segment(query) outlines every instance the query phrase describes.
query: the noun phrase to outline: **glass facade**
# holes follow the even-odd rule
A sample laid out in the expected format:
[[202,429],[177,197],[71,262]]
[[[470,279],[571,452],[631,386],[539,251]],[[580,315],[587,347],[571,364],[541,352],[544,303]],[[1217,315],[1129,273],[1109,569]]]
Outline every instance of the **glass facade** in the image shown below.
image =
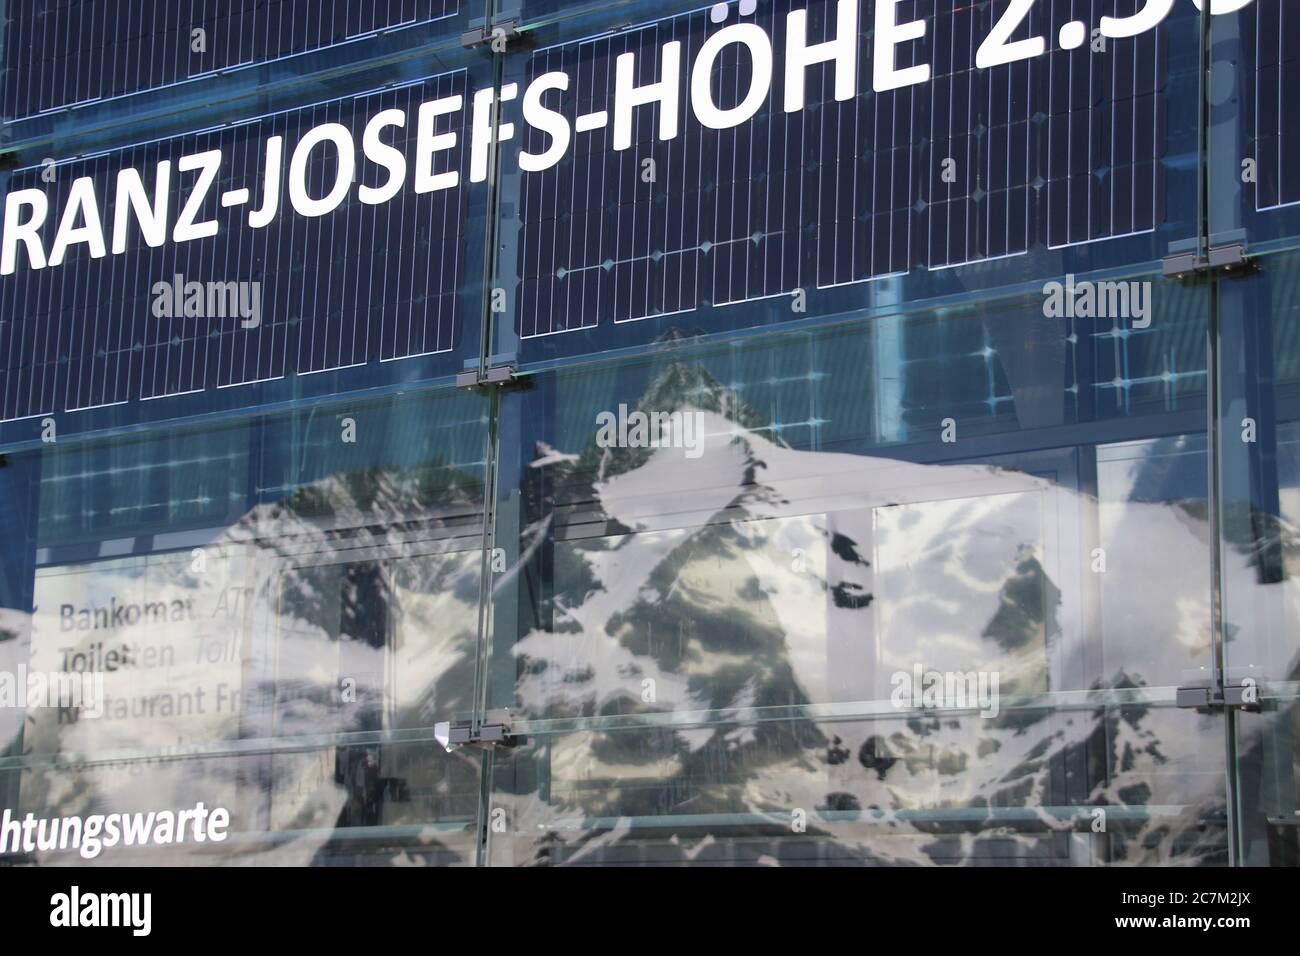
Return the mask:
[[1300,422],[1300,12],[1287,0],[993,0],[805,0],[357,3],[47,0],[4,4],[0,194],[0,863],[98,865],[1295,865],[1300,843]]

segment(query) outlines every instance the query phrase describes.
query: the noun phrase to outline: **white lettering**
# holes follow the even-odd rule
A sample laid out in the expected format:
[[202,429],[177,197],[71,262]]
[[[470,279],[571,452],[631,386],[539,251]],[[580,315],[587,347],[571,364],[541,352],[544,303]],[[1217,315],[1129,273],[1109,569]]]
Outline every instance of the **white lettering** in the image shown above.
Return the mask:
[[659,103],[659,140],[670,140],[676,138],[677,132],[680,74],[681,42],[673,41],[664,45],[662,52],[660,81],[638,87],[634,85],[636,54],[630,52],[619,55],[616,59],[613,148],[619,152],[632,146],[632,120],[634,107]]
[[182,158],[177,163],[178,170],[183,172],[197,169],[201,170],[194,187],[181,209],[173,233],[173,241],[182,242],[216,235],[219,228],[216,219],[197,223],[195,220],[218,173],[223,157],[220,148]]
[[144,241],[150,247],[159,247],[166,241],[171,163],[167,159],[158,163],[155,177],[154,200],[151,207],[139,172],[133,168],[127,168],[120,171],[117,178],[112,247],[113,254],[122,254],[126,249],[130,215],[134,211]]
[[[61,264],[70,245],[83,242],[87,243],[92,258],[102,258],[106,253],[103,231],[94,190],[93,180],[89,177],[80,177],[72,184],[67,203],[50,251],[49,264],[52,268]],[[74,225],[80,215],[84,220],[84,226]]]
[[570,80],[566,73],[555,71],[538,76],[526,89],[522,103],[523,118],[532,126],[551,136],[551,146],[540,155],[521,150],[518,160],[520,168],[526,172],[538,172],[551,167],[558,163],[567,149],[571,139],[571,131],[567,119],[559,112],[547,109],[542,102],[544,92],[554,89],[565,91],[569,90]]
[[415,164],[414,189],[416,193],[424,193],[441,189],[454,188],[459,182],[459,173],[455,170],[435,174],[433,156],[435,152],[454,148],[458,137],[454,131],[434,134],[435,121],[438,116],[454,113],[462,110],[463,102],[462,96],[457,95],[421,104],[417,113],[417,142]]
[[[354,178],[355,170],[355,148],[350,132],[342,124],[326,123],[309,130],[297,144],[290,162],[288,184],[290,201],[295,211],[306,217],[317,217],[332,211],[343,201]],[[313,199],[307,192],[306,175],[311,152],[317,145],[327,141],[334,144],[338,157],[334,183],[326,194],[319,199]]]
[[[44,268],[46,264],[45,252],[39,233],[48,212],[48,200],[44,192],[38,189],[24,189],[9,193],[6,197],[3,230],[3,239],[0,245],[0,274],[9,275],[15,271],[18,242],[22,242],[26,246],[30,268],[37,270]],[[25,206],[32,210],[31,216],[25,221],[20,220],[21,209]]]
[[[787,35],[785,59],[784,111],[788,113],[803,109],[805,104],[805,72],[808,67],[822,62],[834,62],[834,97],[838,102],[852,98],[856,92],[857,32],[858,0],[838,0],[836,38],[810,47],[807,44],[807,10],[792,11],[787,16]],[[877,58],[880,50],[880,22],[878,9],[877,24]],[[892,6],[892,0],[880,0],[878,7],[883,4]]]
[[363,184],[358,188],[358,199],[366,205],[375,205],[391,200],[400,190],[406,177],[406,159],[400,150],[381,141],[380,131],[388,126],[405,127],[406,114],[400,109],[388,109],[379,113],[368,122],[363,134],[363,153],[366,158],[390,171],[388,179],[384,186],[374,187]]
[[[701,48],[692,69],[691,82],[691,101],[694,114],[703,126],[713,129],[724,129],[736,126],[752,117],[759,109],[770,91],[773,66],[773,53],[770,40],[765,32],[755,24],[738,24],[723,29],[707,39]],[[714,102],[711,88],[712,70],[718,54],[728,43],[742,43],[749,49],[752,64],[750,87],[743,101],[735,107],[727,110],[720,110]]]
[[900,69],[896,69],[896,47],[901,43],[921,39],[925,34],[926,27],[924,19],[901,24],[896,21],[896,8],[900,0],[877,0],[873,57],[873,90],[878,93],[910,85],[927,82],[930,77],[930,65],[921,65]]

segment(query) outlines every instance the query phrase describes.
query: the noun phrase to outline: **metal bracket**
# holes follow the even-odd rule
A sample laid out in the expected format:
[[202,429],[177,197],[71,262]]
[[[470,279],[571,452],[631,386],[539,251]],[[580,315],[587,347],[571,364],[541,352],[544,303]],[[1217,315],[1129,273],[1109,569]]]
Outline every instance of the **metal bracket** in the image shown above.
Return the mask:
[[1193,709],[1202,713],[1212,713],[1234,708],[1249,712],[1259,712],[1261,708],[1259,700],[1259,686],[1252,679],[1240,685],[1179,687],[1176,692],[1176,707],[1184,709]]
[[461,721],[454,723],[446,721],[436,723],[434,729],[435,739],[449,752],[464,746],[471,746],[483,749],[492,749],[500,747],[511,748],[519,745],[525,739],[521,736],[512,734],[509,725],[504,723],[484,724],[478,726],[477,733],[470,721]]
[[1244,244],[1233,244],[1210,248],[1206,257],[1202,258],[1198,252],[1179,253],[1163,259],[1163,273],[1165,277],[1174,278],[1213,273],[1239,274],[1254,270],[1254,263],[1248,256]]
[[510,385],[516,381],[516,370],[514,366],[509,364],[489,367],[484,373],[477,367],[465,370],[457,374],[455,386],[463,388],[476,388],[491,385]]
[[462,47],[469,49],[475,49],[489,44],[499,36],[504,40],[507,46],[517,43],[523,37],[518,28],[518,21],[512,19],[496,22],[489,27],[485,25],[476,26],[462,35]]

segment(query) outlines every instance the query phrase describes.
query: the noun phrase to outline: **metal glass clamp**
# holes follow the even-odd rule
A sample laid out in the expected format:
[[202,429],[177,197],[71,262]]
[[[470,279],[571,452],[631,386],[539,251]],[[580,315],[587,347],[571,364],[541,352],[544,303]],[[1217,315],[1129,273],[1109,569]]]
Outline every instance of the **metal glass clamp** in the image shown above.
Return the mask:
[[1247,678],[1239,685],[1179,687],[1176,692],[1176,707],[1184,709],[1193,709],[1203,713],[1210,713],[1230,708],[1236,708],[1244,711],[1257,712],[1261,709],[1258,684],[1251,678]]
[[1244,245],[1235,243],[1208,249],[1206,258],[1201,258],[1198,252],[1189,252],[1172,255],[1163,260],[1162,270],[1164,277],[1175,278],[1212,272],[1235,273],[1247,271],[1252,268],[1252,263],[1248,256]]
[[481,724],[475,729],[470,721],[460,721],[455,723],[445,721],[435,723],[434,730],[435,739],[448,753],[463,746],[470,746],[486,749],[501,747],[510,748],[517,746],[524,741],[523,737],[512,733],[508,724],[503,723]]

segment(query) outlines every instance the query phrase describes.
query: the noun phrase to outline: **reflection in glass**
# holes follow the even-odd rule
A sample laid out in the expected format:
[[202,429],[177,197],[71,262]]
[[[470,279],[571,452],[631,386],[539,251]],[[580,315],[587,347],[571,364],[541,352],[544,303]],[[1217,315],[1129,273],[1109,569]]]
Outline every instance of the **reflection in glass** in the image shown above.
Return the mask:
[[[28,844],[11,842],[3,862],[66,865],[368,865],[417,862],[429,865],[474,864],[479,763],[476,753],[450,755],[422,743],[356,747],[336,747],[285,753],[254,753],[222,757],[178,756],[67,764],[0,773],[0,780],[22,796],[0,806],[21,823],[29,812],[37,819]],[[200,802],[209,813],[221,809],[229,815],[224,839],[196,840],[190,828],[183,839],[161,820],[163,814],[193,809]],[[60,846],[54,846],[49,821],[80,820]],[[116,825],[86,826],[90,818],[116,815]],[[128,845],[128,827],[149,835]],[[98,831],[102,846],[84,839]]]
[[30,613],[10,612],[0,622],[0,670],[94,676],[103,694],[88,705],[0,707],[0,806],[21,820],[137,813],[162,815],[202,804],[227,810],[231,837],[220,845],[114,846],[89,858],[53,846],[4,845],[4,862],[147,862],[370,863],[383,862],[474,863],[480,765],[476,752],[448,755],[432,742],[436,721],[468,715],[472,708],[481,562],[482,405],[460,393],[356,403],[347,409],[359,440],[340,442],[337,417],[321,410],[169,435],[68,446],[21,459],[39,520]]
[[[531,742],[493,774],[499,798],[513,800],[511,832],[492,836],[491,861],[520,864],[638,862],[1204,864],[1228,861],[1222,735],[1215,718],[1175,708],[1176,687],[1208,677],[1211,625],[1206,443],[1188,413],[1204,402],[1193,313],[1165,312],[1159,339],[1120,341],[1110,320],[1044,328],[1042,316],[986,314],[905,323],[903,381],[874,395],[903,407],[861,418],[861,378],[843,359],[879,347],[881,328],[786,339],[782,348],[690,352],[604,370],[537,376],[514,410],[525,423],[518,467],[519,587],[498,584],[518,620],[500,623],[495,651],[514,666],[494,669],[489,706],[511,709]],[[1116,431],[1136,436],[1099,444],[1088,417],[1132,419]],[[920,689],[933,673],[970,695],[930,699]],[[943,415],[953,395],[970,395],[970,414]],[[1035,324],[1035,335],[1018,342],[1004,324]],[[1065,377],[1069,385],[1057,414],[1043,414]],[[702,444],[673,430],[696,419]],[[1127,375],[1092,383],[1088,375],[1111,375],[1120,355]]]
[[1211,720],[1190,723],[1176,710],[1129,705],[1073,711],[1026,710],[1003,724],[969,716],[822,722],[795,720],[682,728],[594,731],[539,737],[497,769],[495,802],[517,823],[506,836],[492,836],[493,864],[536,865],[683,864],[758,865],[856,864],[1205,865],[1226,863],[1223,781],[1216,745],[1196,746]]

